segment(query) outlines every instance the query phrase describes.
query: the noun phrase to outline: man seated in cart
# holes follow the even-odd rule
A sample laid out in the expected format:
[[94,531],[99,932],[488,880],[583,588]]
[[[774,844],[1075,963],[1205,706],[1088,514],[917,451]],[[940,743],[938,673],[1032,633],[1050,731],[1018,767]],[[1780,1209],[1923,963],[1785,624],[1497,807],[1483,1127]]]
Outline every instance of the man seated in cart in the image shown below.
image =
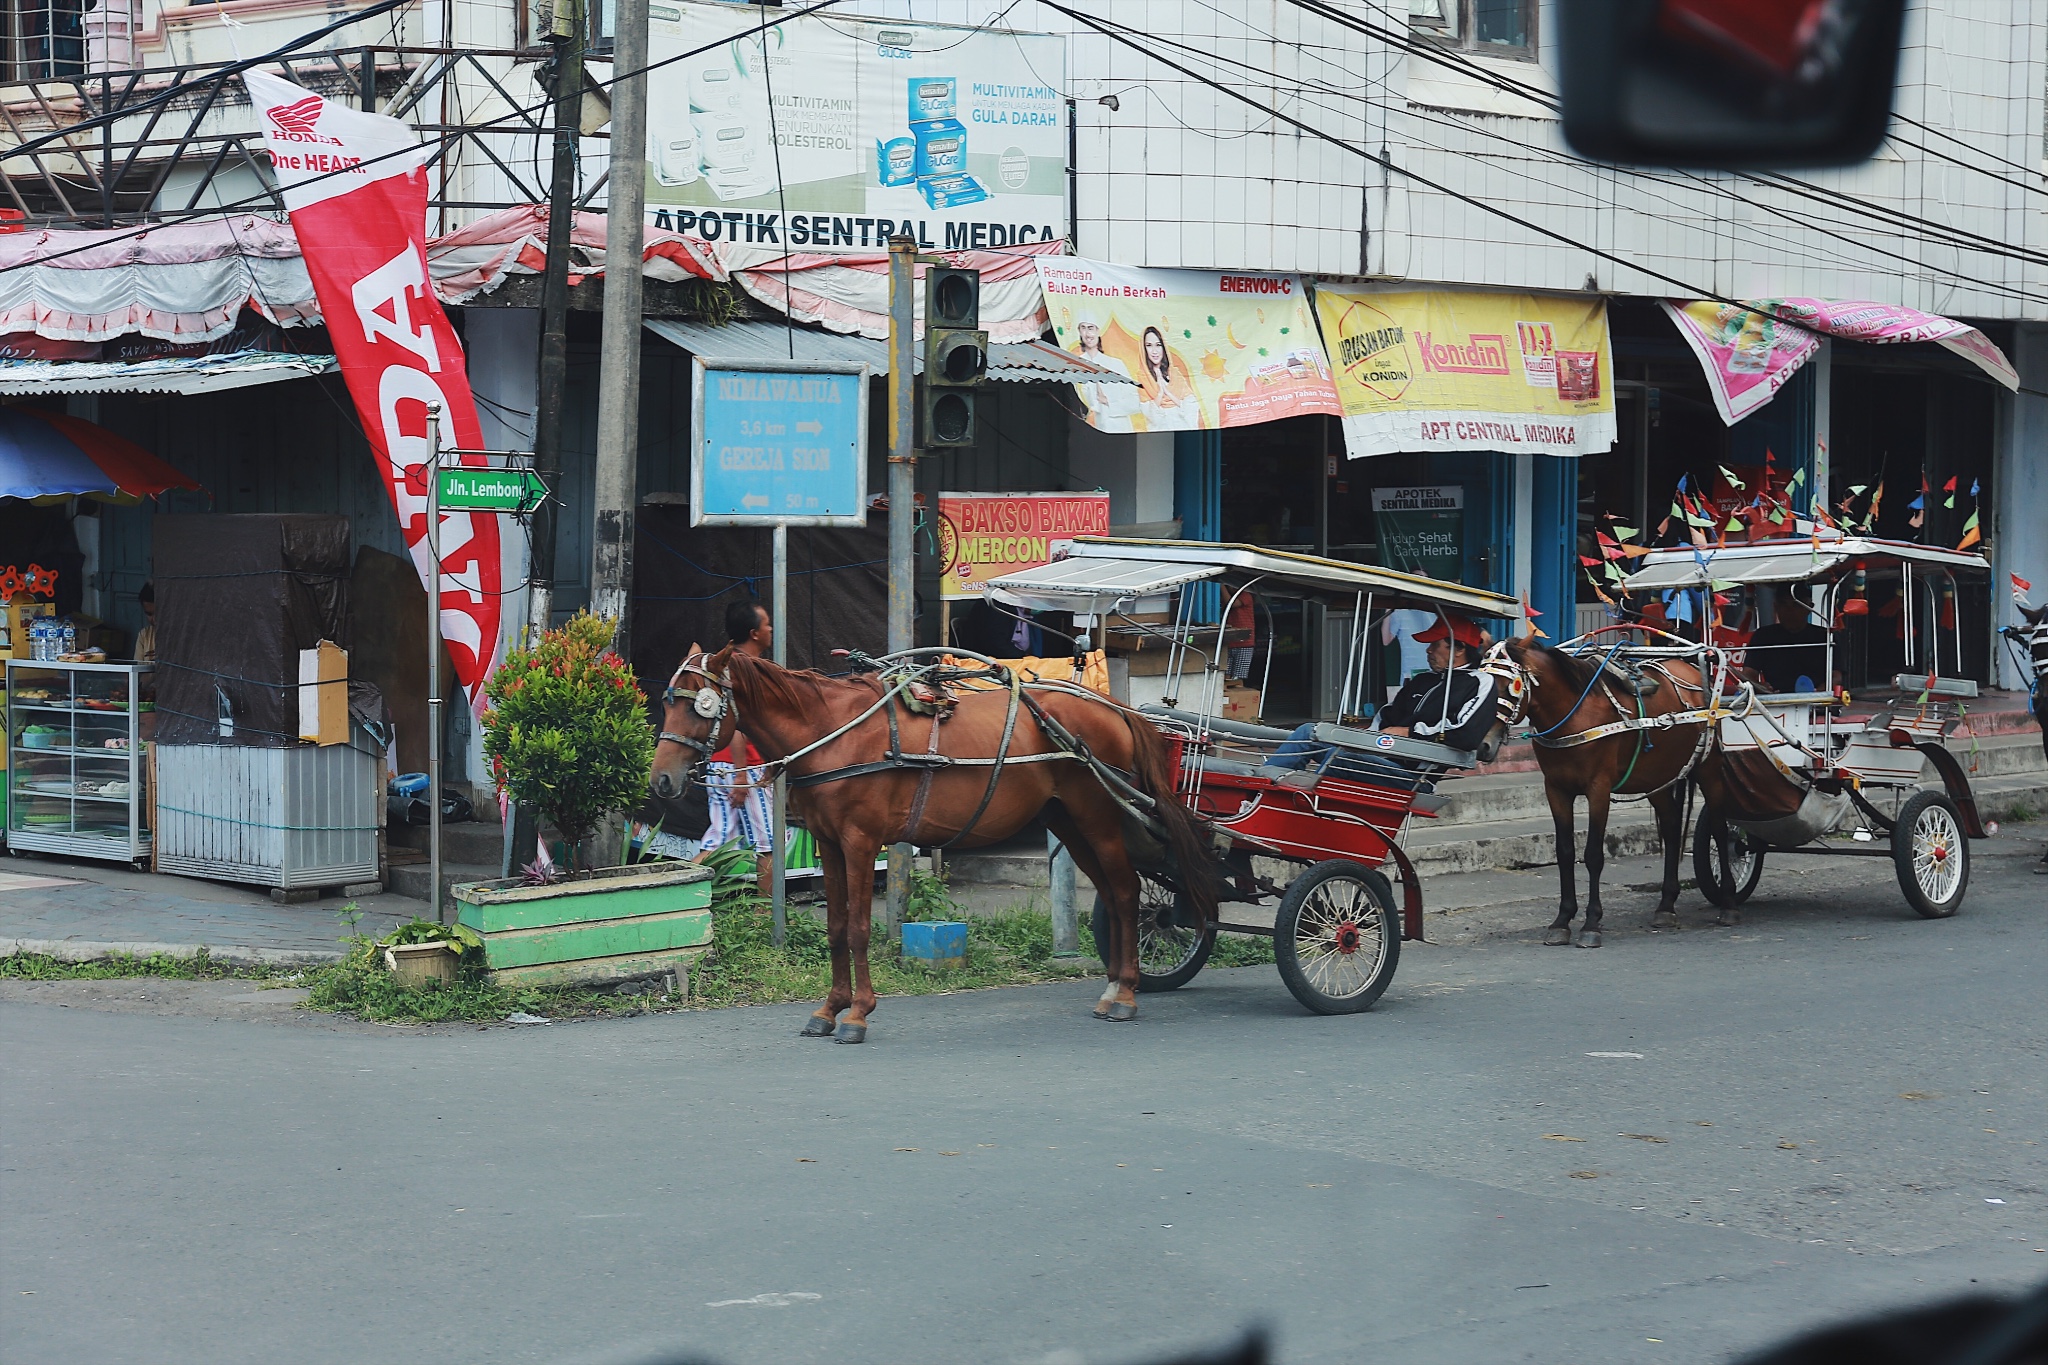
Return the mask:
[[[1477,667],[1491,638],[1477,624],[1459,613],[1447,612],[1413,638],[1427,645],[1427,670],[1413,675],[1375,718],[1374,731],[1434,742],[1466,753],[1478,750],[1496,720],[1496,678]],[[1406,785],[1416,779],[1415,767],[1399,758],[1341,748],[1315,739],[1313,722],[1298,726],[1278,748],[1267,766],[1299,770],[1311,768],[1337,776],[1368,780],[1392,778]]]
[[1812,621],[1810,610],[1789,585],[1778,589],[1774,607],[1774,624],[1762,627],[1749,638],[1744,655],[1746,676],[1764,693],[1812,693],[1825,690],[1823,679],[1827,676],[1825,631]]

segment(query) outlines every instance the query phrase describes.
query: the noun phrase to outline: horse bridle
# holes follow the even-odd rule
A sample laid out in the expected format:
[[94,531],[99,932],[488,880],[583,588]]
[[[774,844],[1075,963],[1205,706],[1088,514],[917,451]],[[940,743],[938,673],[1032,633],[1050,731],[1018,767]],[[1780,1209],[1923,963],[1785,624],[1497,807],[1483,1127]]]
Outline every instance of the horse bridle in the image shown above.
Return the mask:
[[[730,679],[712,673],[709,668],[710,655],[701,651],[685,658],[674,673],[663,693],[664,715],[667,707],[691,695],[693,709],[699,717],[712,721],[711,730],[701,739],[677,734],[664,729],[658,733],[658,742],[672,742],[696,752],[698,757],[693,767],[706,763],[723,747],[721,732],[732,712]],[[701,678],[705,685],[692,692],[679,685],[687,674]]]
[[[1537,677],[1514,660],[1507,649],[1507,641],[1501,640],[1491,645],[1481,658],[1479,670],[1495,677],[1500,681],[1501,703],[1497,703],[1497,720],[1511,727],[1521,723],[1526,713],[1529,693],[1536,685]],[[1511,714],[1506,708],[1512,702]]]

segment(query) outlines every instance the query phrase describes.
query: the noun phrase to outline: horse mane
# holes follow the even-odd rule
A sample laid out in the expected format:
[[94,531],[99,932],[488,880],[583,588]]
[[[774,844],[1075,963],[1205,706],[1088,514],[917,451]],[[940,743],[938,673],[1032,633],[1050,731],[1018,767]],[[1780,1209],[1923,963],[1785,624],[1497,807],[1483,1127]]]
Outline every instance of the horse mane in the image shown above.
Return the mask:
[[1551,645],[1534,640],[1517,640],[1516,644],[1522,654],[1539,656],[1573,688],[1584,688],[1591,682],[1596,666],[1593,662],[1567,653]]
[[756,700],[770,700],[797,714],[815,713],[822,705],[828,691],[842,691],[849,685],[859,686],[848,679],[834,678],[813,670],[791,670],[737,651],[730,651],[726,667],[733,669],[736,683],[744,678],[744,685]]

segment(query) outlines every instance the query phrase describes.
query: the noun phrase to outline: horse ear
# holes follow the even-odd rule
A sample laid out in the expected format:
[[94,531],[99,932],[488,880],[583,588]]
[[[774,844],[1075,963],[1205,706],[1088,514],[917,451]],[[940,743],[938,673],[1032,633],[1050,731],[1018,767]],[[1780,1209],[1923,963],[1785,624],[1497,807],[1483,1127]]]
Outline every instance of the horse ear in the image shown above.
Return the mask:
[[701,645],[694,638],[689,645],[683,656],[684,660],[695,657],[703,652]]

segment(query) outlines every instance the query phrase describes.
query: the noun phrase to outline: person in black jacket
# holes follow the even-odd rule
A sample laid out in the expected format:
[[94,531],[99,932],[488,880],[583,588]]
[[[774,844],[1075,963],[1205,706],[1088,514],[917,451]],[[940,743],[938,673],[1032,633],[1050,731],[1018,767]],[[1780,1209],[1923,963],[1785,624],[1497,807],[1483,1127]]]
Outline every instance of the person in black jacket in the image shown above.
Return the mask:
[[[1428,645],[1428,670],[1412,676],[1376,718],[1374,728],[1380,732],[1426,740],[1464,751],[1476,751],[1495,721],[1496,678],[1476,669],[1488,641],[1487,634],[1465,616],[1448,612],[1413,638]],[[1317,768],[1340,776],[1413,778],[1413,771],[1397,758],[1344,752],[1314,739],[1313,724],[1304,724],[1280,745],[1268,766],[1296,769]]]

